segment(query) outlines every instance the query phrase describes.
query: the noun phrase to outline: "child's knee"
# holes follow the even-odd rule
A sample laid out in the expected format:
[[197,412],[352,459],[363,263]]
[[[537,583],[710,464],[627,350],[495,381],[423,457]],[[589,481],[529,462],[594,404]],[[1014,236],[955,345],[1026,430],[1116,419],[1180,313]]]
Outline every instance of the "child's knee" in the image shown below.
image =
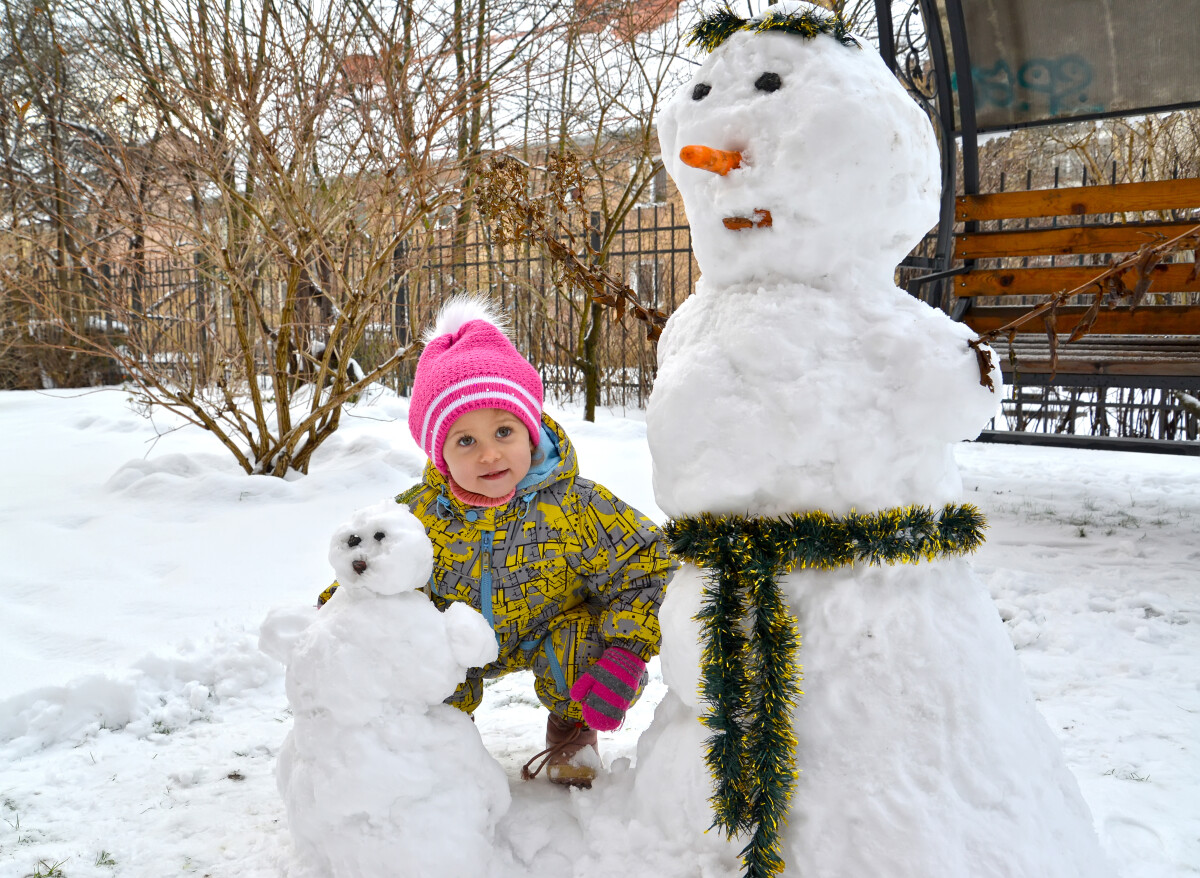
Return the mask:
[[532,662],[535,678],[535,688],[541,701],[554,713],[565,718],[578,719],[579,708],[570,699],[570,689],[579,678],[603,653],[605,645],[598,628],[598,620],[584,608],[580,607],[570,611],[553,620],[551,629],[543,639]]
[[582,607],[565,614],[563,623],[555,627],[548,638],[547,652],[553,651],[563,672],[562,676],[568,693],[571,685],[603,654],[606,645],[599,628],[599,619]]

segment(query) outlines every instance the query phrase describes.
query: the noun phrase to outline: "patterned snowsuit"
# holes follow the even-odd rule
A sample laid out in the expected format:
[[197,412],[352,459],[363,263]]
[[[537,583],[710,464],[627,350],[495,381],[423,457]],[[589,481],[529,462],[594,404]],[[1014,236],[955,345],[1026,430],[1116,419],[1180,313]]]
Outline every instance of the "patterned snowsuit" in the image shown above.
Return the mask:
[[419,484],[397,497],[423,522],[434,549],[434,568],[429,587],[433,601],[442,608],[454,601],[465,601],[483,614],[496,632],[500,658],[484,668],[473,669],[448,701],[470,714],[482,700],[482,680],[525,669],[533,671],[537,696],[557,716],[580,721],[580,706],[569,699],[570,687],[607,646],[619,646],[647,659],[658,652],[661,637],[657,615],[667,583],[677,566],[655,524],[596,483],[578,476],[577,458],[567,435],[545,414],[542,420],[557,440],[560,463],[537,483],[519,491],[510,503],[496,508],[468,508],[451,493],[446,478],[429,463]]

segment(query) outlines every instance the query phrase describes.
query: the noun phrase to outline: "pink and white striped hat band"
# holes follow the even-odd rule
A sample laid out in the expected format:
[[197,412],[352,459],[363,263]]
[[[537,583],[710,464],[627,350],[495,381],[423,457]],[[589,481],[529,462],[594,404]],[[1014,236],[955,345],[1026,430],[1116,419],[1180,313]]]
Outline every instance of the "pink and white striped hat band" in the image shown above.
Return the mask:
[[409,428],[414,439],[441,473],[449,474],[442,451],[447,435],[458,418],[474,409],[493,408],[510,412],[523,422],[535,446],[539,442],[543,387],[539,374],[492,321],[492,314],[479,302],[453,301],[444,309],[418,362],[409,409]]

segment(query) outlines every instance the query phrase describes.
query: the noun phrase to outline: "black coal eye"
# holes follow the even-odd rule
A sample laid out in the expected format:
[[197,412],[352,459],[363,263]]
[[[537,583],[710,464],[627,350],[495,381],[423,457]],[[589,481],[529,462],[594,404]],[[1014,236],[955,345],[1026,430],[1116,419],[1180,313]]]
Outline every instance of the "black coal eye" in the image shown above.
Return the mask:
[[374,534],[374,539],[377,541],[382,541],[386,536],[385,532],[379,531]]
[[765,92],[772,92],[776,91],[781,87],[782,83],[780,76],[776,73],[772,72],[765,72],[758,77],[754,84],[756,89]]
[[706,83],[698,83],[693,87],[692,98],[693,100],[698,101],[706,97],[711,91],[711,86]]
[[357,547],[362,541],[361,537],[356,534],[352,534],[347,540],[347,545],[352,548]]

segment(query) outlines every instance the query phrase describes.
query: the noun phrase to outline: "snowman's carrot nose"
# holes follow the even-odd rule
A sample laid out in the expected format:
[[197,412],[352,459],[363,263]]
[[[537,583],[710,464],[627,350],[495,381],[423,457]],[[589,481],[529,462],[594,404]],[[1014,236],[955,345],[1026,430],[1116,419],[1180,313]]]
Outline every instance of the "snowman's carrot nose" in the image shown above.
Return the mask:
[[685,164],[698,169],[710,171],[724,176],[731,170],[740,167],[742,156],[740,152],[734,151],[725,151],[701,145],[689,145],[682,148],[680,152],[680,158]]

